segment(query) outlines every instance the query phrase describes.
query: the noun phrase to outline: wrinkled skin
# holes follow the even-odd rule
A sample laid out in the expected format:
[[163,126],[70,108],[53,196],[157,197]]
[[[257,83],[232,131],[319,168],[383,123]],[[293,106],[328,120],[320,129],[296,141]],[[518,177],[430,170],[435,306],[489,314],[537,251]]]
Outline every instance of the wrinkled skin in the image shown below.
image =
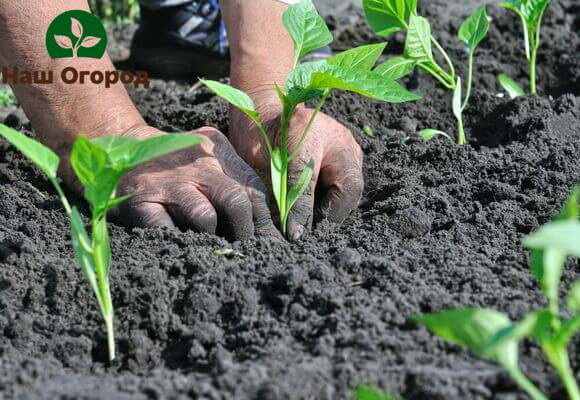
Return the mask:
[[[135,193],[130,199],[120,205],[113,215],[132,226],[143,226],[179,227],[212,234],[218,232],[218,219],[224,234],[236,240],[251,239],[254,235],[280,237],[279,233],[273,224],[267,204],[266,188],[252,169],[241,159],[223,134],[213,128],[202,128],[190,133],[204,137],[202,144],[157,159],[136,167],[123,178],[118,189],[120,195]],[[165,134],[152,128],[144,127],[128,135],[140,137]]]
[[[289,215],[287,229],[289,239],[296,240],[312,227],[314,217],[325,218],[334,223],[342,223],[349,213],[358,206],[364,186],[362,171],[362,151],[347,128],[327,115],[319,113],[297,158],[291,163],[289,173],[289,187],[292,187],[307,163],[312,160],[315,166],[310,187],[298,200]],[[262,144],[259,131],[256,126],[238,111],[232,109],[230,121],[231,130],[230,140],[240,155],[251,167],[255,169],[262,180],[270,187],[270,162],[266,147]],[[289,141],[290,152],[294,149],[314,111],[303,107],[297,109],[290,124]],[[279,119],[280,111],[274,99],[265,101],[266,107],[261,107],[260,113],[266,125],[273,143],[277,143],[279,132]],[[276,205],[272,202],[271,209],[276,211]]]

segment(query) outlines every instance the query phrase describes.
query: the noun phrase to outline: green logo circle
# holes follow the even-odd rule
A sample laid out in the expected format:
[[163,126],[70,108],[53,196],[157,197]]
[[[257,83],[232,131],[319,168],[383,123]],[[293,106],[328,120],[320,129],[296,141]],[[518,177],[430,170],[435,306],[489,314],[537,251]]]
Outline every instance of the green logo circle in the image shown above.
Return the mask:
[[107,35],[104,27],[100,20],[89,12],[78,10],[71,10],[61,14],[53,20],[48,29],[46,36],[46,47],[51,58],[74,58],[79,57],[100,59],[104,55],[107,45]]

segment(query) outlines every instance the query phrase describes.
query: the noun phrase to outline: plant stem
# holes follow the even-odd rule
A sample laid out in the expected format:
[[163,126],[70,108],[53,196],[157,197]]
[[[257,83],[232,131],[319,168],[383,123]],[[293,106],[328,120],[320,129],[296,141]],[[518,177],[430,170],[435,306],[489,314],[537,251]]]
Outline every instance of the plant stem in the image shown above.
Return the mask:
[[49,178],[50,181],[55,188],[59,196],[61,203],[62,203],[66,213],[70,217],[72,210],[70,205],[62,189],[62,188],[56,179],[57,178]]
[[294,111],[293,107],[288,108],[284,107],[281,119],[280,140],[281,175],[279,193],[280,201],[279,210],[281,230],[284,235],[286,234],[286,226],[288,214],[287,205],[287,191],[288,169],[288,131],[291,117]]
[[[547,352],[548,359],[558,372],[563,382],[569,397],[569,400],[580,400],[580,390],[574,376],[574,374],[570,367],[568,351],[564,348],[556,348],[554,352]],[[550,355],[554,356],[556,357],[551,357]]]
[[438,67],[440,71],[432,69],[431,66],[421,63],[420,62],[419,67],[423,69],[429,73],[434,77],[444,86],[448,89],[450,90],[454,90],[455,88],[455,83],[451,84],[452,83],[449,83],[450,76],[444,71]]
[[299,142],[294,150],[289,157],[290,162],[295,159],[303,145],[306,138],[311,128],[313,123],[321,109],[324,104],[328,98],[330,94],[331,90],[330,89],[326,89],[323,94],[322,98],[316,106],[313,113],[304,130],[301,137]]
[[116,355],[115,354],[115,346],[114,325],[114,321],[112,309],[110,315],[105,317],[105,322],[107,338],[108,352],[109,360],[110,362],[114,360]]
[[458,137],[457,144],[459,145],[463,145],[466,143],[466,139],[463,123],[461,115],[457,120]]
[[538,49],[535,45],[531,52],[530,65],[530,91],[533,95],[537,93],[536,84],[536,65],[537,53]]
[[431,40],[432,42],[443,56],[450,69],[450,74],[453,81],[455,81],[455,69],[451,60],[447,53],[433,36],[431,36]]
[[523,390],[524,390],[535,400],[547,400],[546,396],[544,396],[534,384],[528,380],[526,376],[517,368],[508,371],[511,376]]
[[110,289],[106,268],[107,261],[102,259],[102,252],[101,247],[105,244],[100,241],[95,239],[101,237],[95,233],[99,223],[106,223],[105,221],[101,221],[93,215],[92,226],[92,235],[93,257],[99,292],[102,301],[101,308],[102,314],[105,322],[107,338],[109,361],[113,361],[115,357],[114,327],[113,322],[113,313],[114,315]]
[[465,95],[465,98],[461,109],[462,111],[467,107],[471,94],[472,89],[473,69],[473,57],[474,59],[473,51],[469,51],[468,70],[468,76],[467,87]]

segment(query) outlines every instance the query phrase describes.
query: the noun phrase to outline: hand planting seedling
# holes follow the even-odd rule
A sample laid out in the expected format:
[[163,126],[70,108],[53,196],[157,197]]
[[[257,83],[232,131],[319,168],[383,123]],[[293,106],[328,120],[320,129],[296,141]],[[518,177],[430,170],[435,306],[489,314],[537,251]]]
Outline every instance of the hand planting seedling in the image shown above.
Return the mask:
[[[520,18],[522,22],[524,36],[525,52],[529,64],[530,86],[530,91],[533,95],[537,93],[536,84],[536,68],[537,54],[540,44],[541,25],[543,16],[551,0],[508,0],[501,4],[502,7],[515,12]],[[514,81],[505,75],[501,74],[499,78],[501,84],[508,93],[513,97],[515,95],[520,96],[524,94],[524,90]]]
[[[462,87],[461,78],[456,76],[455,67],[447,53],[431,33],[431,28],[428,20],[418,15],[417,10],[418,0],[364,0],[364,10],[372,30],[378,35],[387,36],[400,30],[405,30],[407,34],[403,55],[392,58],[374,70],[388,80],[394,80],[402,78],[418,67],[432,75],[436,79],[446,88],[453,93],[452,107],[453,113],[457,121],[457,144],[466,144],[462,114],[468,104],[471,95],[473,76],[473,62],[475,50],[481,41],[486,37],[489,27],[489,21],[483,6],[463,23],[458,34],[459,39],[466,44],[468,56],[468,73],[465,96],[462,96]],[[425,129],[419,133],[426,141],[438,136],[443,136],[451,140],[451,135],[435,129]],[[448,71],[439,65],[433,54],[433,45],[447,63]]]
[[[312,162],[308,163],[293,187],[288,188],[288,167],[298,156],[316,117],[333,89],[347,90],[378,100],[395,103],[418,100],[419,96],[409,92],[393,79],[386,78],[371,70],[387,44],[378,44],[358,47],[339,54],[327,60],[302,63],[298,61],[305,55],[332,42],[333,38],[323,19],[317,12],[311,0],[303,0],[297,4],[289,7],[283,16],[283,22],[293,40],[295,51],[294,68],[287,79],[284,88],[276,88],[283,109],[280,119],[279,142],[272,142],[251,98],[246,94],[230,86],[214,81],[201,80],[207,87],[247,115],[258,127],[261,133],[263,144],[267,149],[270,160],[270,169],[272,189],[278,208],[281,232],[286,233],[286,224],[290,211],[298,199],[311,184],[314,166]],[[314,111],[296,146],[291,149],[288,145],[288,134],[292,117],[298,106],[314,99],[319,99]]]
[[73,170],[84,190],[84,195],[91,208],[91,237],[89,237],[78,209],[69,203],[57,179],[57,171],[60,159],[52,150],[16,131],[0,124],[0,134],[38,167],[46,175],[57,191],[71,225],[71,239],[77,262],[84,273],[97,299],[106,327],[109,361],[115,359],[115,351],[113,317],[114,313],[110,292],[109,277],[111,257],[106,218],[108,211],[121,203],[130,196],[116,197],[116,188],[123,175],[137,165],[172,152],[187,148],[200,143],[202,139],[196,136],[183,134],[165,135],[142,140],[125,137],[104,137],[91,141],[82,136],[78,137],[73,146],[70,159]]
[[464,309],[447,311],[416,317],[417,321],[425,325],[434,333],[452,342],[465,347],[482,357],[499,363],[526,392],[535,400],[548,400],[521,371],[518,365],[518,342],[527,338],[532,338],[539,342],[546,357],[558,372],[564,384],[570,400],[580,400],[580,391],[570,366],[567,346],[576,332],[580,331],[580,281],[575,283],[568,294],[567,304],[571,319],[561,319],[558,303],[558,288],[564,267],[569,256],[580,258],[580,186],[570,196],[564,210],[551,222],[545,225],[536,232],[524,239],[523,245],[531,250],[531,266],[532,274],[540,283],[542,289],[548,300],[548,308],[537,310],[529,314],[520,322],[511,322],[507,315],[490,309]]

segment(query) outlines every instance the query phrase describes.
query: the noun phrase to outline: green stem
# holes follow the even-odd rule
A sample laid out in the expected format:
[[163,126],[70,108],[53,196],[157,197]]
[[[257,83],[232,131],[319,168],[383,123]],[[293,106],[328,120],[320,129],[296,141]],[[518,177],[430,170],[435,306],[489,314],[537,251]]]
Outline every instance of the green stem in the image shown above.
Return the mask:
[[546,396],[544,396],[534,384],[528,380],[526,376],[518,369],[508,371],[511,376],[523,390],[524,390],[535,400],[547,400]]
[[468,70],[468,76],[467,87],[465,95],[465,97],[461,110],[463,111],[467,107],[471,94],[472,89],[473,69],[473,57],[474,59],[473,51],[469,51]]
[[420,62],[419,67],[423,69],[429,73],[434,77],[443,85],[448,89],[453,91],[455,88],[455,83],[451,84],[449,81],[450,77],[447,73],[438,67],[440,71],[432,69],[431,66],[421,63]]
[[295,108],[293,107],[284,107],[281,119],[280,138],[281,175],[279,192],[280,204],[278,204],[280,218],[281,230],[284,235],[286,234],[286,226],[288,214],[287,205],[288,163],[289,165],[288,156],[288,133],[290,120]]
[[531,53],[530,64],[530,91],[533,95],[537,93],[536,84],[536,63],[538,47],[534,46]]
[[330,89],[326,89],[323,94],[322,98],[316,106],[312,115],[306,126],[298,143],[296,147],[289,157],[290,162],[296,158],[300,151],[311,128],[313,123],[329,96],[331,91]]
[[114,327],[113,324],[113,308],[109,283],[106,268],[106,261],[102,259],[102,253],[101,248],[104,244],[99,240],[95,240],[100,236],[96,234],[96,230],[98,229],[99,219],[93,216],[92,226],[93,258],[99,293],[101,300],[101,311],[105,322],[108,347],[109,361],[112,361],[115,357]]
[[463,122],[461,117],[460,115],[457,119],[458,138],[457,143],[459,145],[464,145],[466,142],[466,137],[465,135]]
[[62,203],[66,213],[69,217],[71,215],[72,211],[71,207],[61,187],[56,178],[49,178],[50,181],[55,188],[59,196],[61,203]]
[[564,348],[558,350],[551,354],[556,355],[555,359],[551,357],[547,353],[548,358],[559,374],[562,379],[570,400],[580,400],[580,390],[574,376],[574,374],[570,366],[568,353],[566,349]]
[[444,58],[450,69],[450,74],[453,81],[455,81],[455,69],[452,62],[450,58],[446,52],[433,36],[431,36],[431,41],[442,55]]

